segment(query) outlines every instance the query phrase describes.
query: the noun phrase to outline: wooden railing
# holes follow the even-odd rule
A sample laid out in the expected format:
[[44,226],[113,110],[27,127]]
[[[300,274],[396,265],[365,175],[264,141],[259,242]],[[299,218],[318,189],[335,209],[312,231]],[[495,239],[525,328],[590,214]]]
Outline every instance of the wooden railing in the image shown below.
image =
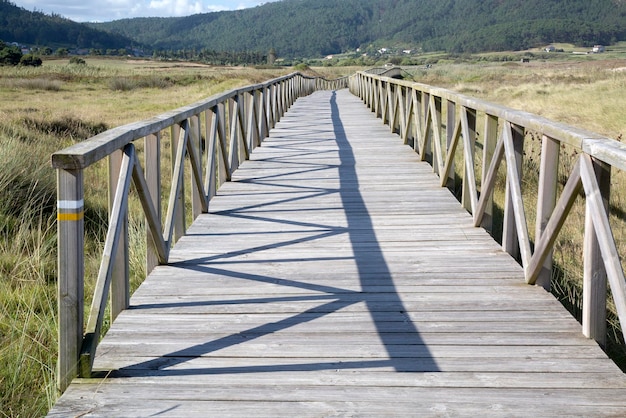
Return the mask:
[[[270,130],[297,98],[320,89],[335,89],[347,86],[347,79],[333,80],[306,77],[297,73],[263,83],[226,92],[188,106],[163,114],[152,119],[115,128],[52,155],[52,166],[57,169],[58,191],[58,280],[59,330],[58,387],[62,392],[76,375],[89,376],[100,337],[109,294],[112,320],[129,305],[128,207],[130,186],[132,182],[144,212],[148,233],[146,263],[146,271],[150,272],[157,264],[167,263],[170,249],[185,232],[185,219],[190,209],[193,217],[208,210],[209,202],[221,184],[229,180],[232,173],[268,135]],[[109,163],[109,223],[90,313],[84,334],[84,247],[85,169],[108,156]],[[161,213],[161,179],[166,170],[161,153],[161,141],[165,131],[171,135],[172,161],[169,174],[171,182],[165,217]],[[190,208],[185,206],[183,186],[186,165],[191,173],[192,195]],[[143,139],[142,150],[145,163],[142,168],[135,143]]]
[[[498,169],[503,159],[506,164],[506,174],[502,238],[503,249],[518,259],[523,266],[527,283],[550,287],[554,243],[577,197],[584,192],[586,212],[584,227],[583,332],[588,337],[605,344],[606,324],[607,278],[623,333],[626,322],[626,289],[624,273],[609,221],[608,204],[611,185],[611,169],[626,170],[626,146],[614,140],[545,119],[539,116],[474,99],[448,90],[417,83],[397,80],[361,72],[351,78],[349,87],[352,93],[360,97],[368,107],[408,144],[412,145],[422,160],[429,160],[444,186],[455,183],[455,162],[462,160],[461,204],[473,215],[475,225],[491,230],[494,210],[493,195]],[[537,210],[534,243],[530,238],[522,191],[522,162],[526,132],[540,135],[541,147],[536,206]],[[577,156],[557,201],[560,147],[570,147]],[[478,155],[477,138],[478,117],[483,118],[481,137],[482,155]],[[462,155],[456,155],[462,147]]]
[[365,73],[375,75],[389,77],[393,78],[397,78],[401,76],[403,71],[401,67],[395,66],[389,67],[377,67],[371,68],[365,71]]
[[334,79],[328,79],[320,77],[316,78],[316,90],[338,90],[347,88],[348,86],[349,77],[347,76]]

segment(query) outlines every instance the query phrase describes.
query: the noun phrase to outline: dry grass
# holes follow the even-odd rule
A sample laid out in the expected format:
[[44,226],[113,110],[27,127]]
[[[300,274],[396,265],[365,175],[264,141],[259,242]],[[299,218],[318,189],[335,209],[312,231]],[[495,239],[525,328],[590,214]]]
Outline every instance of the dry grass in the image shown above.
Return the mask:
[[[88,60],[86,65],[69,65],[66,60],[51,61],[38,68],[0,67],[0,157],[3,164],[0,173],[0,416],[31,417],[44,415],[56,398],[55,366],[57,345],[56,304],[56,242],[55,205],[56,193],[55,174],[49,162],[51,153],[113,127],[148,118],[226,90],[272,78],[290,72],[265,70],[216,68],[205,66],[113,60]],[[86,172],[86,237],[86,305],[89,306],[104,240],[107,211],[106,165],[99,163]],[[136,287],[144,274],[145,231],[142,218],[131,209],[130,224],[132,286]],[[131,88],[112,88],[118,80],[124,80]]]
[[[416,81],[445,87],[465,94],[536,114],[621,141],[626,133],[626,94],[626,59],[589,60],[585,57],[579,61],[490,64],[453,64],[437,65],[427,70],[421,69],[416,74]],[[585,217],[584,198],[579,198],[576,203],[561,232],[555,245],[554,256],[555,265],[553,281],[553,293],[580,319],[582,311],[583,238]],[[537,182],[540,142],[536,133],[528,132],[525,140],[523,190],[529,234],[534,240],[537,194]],[[626,190],[625,173],[614,170],[612,174],[610,217],[619,253],[626,254]],[[607,351],[626,371],[626,349],[612,302],[609,296],[609,339]],[[564,146],[561,150],[560,181],[565,184],[578,151]],[[503,202],[504,173],[500,177],[500,187],[494,199],[502,210]],[[494,232],[496,239],[501,231],[497,227]],[[475,175],[480,176],[478,168]]]
[[[51,153],[103,130],[156,115],[235,87],[259,82],[293,71],[289,69],[218,68],[203,65],[126,60],[97,60],[87,58],[87,65],[69,65],[67,60],[46,61],[42,67],[0,68],[0,157],[4,164],[0,175],[0,191],[10,194],[0,196],[0,416],[42,416],[55,399],[54,369],[56,358],[55,228],[54,217],[55,179],[48,160]],[[444,64],[422,71],[420,81],[446,87],[560,120],[614,137],[623,134],[626,129],[623,113],[625,106],[623,94],[626,72],[612,70],[626,66],[626,60],[605,62],[556,64],[552,63],[469,65]],[[102,227],[107,216],[105,166],[99,163],[87,171],[86,226],[88,232],[86,272],[91,278],[95,275],[105,232]],[[130,216],[131,247],[137,249],[131,256],[134,287],[142,279],[143,265],[144,228],[140,217]],[[310,74],[332,78],[351,74],[359,68],[325,67],[308,70]],[[625,193],[616,193],[612,199],[623,208]],[[560,246],[565,250],[576,248],[566,242]],[[572,237],[579,227],[574,219]],[[89,282],[85,293],[90,296]]]
[[423,83],[445,87],[458,92],[540,115],[544,117],[605,135],[616,140],[626,133],[626,119],[624,115],[626,83],[626,58],[601,61],[536,62],[526,63],[509,62],[502,64],[450,64],[436,65],[429,69],[421,69],[413,71],[415,80]]

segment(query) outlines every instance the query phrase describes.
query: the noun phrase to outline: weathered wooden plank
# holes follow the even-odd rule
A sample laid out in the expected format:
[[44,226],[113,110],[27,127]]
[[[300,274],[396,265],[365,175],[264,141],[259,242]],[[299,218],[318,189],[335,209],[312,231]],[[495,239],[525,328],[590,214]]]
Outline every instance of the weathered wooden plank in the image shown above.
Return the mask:
[[[393,361],[379,360],[366,361],[361,358],[342,357],[334,359],[311,357],[290,357],[286,362],[284,358],[265,358],[261,359],[242,357],[211,357],[141,356],[137,357],[127,356],[120,358],[112,355],[98,359],[97,364],[109,377],[147,377],[155,375],[172,376],[181,375],[185,372],[197,371],[195,377],[200,380],[205,376],[222,376],[226,378],[243,374],[251,377],[263,373],[274,373],[289,372],[293,377],[315,371],[319,372],[382,373],[391,372],[397,374],[398,369],[405,373],[424,373],[428,372],[445,373],[467,373],[471,372],[488,373],[559,373],[566,378],[568,373],[581,373],[583,378],[589,373],[603,373],[607,379],[614,379],[619,373],[616,365],[601,358],[590,358],[580,361],[569,358],[528,358],[528,356],[492,359],[483,357],[469,360],[465,358],[439,357],[436,364],[429,358],[394,358]],[[308,379],[313,380],[319,378],[313,373]]]
[[[432,413],[446,411],[450,408],[462,414],[469,409],[475,413],[488,411],[510,413],[532,410],[546,412],[551,411],[550,415],[567,411],[566,415],[575,414],[579,407],[588,412],[593,405],[596,413],[617,408],[624,410],[620,396],[623,388],[607,389],[582,388],[578,389],[542,388],[541,390],[524,388],[519,389],[503,388],[455,388],[449,391],[436,387],[391,387],[387,388],[333,385],[322,386],[302,385],[284,387],[284,385],[208,387],[192,383],[176,386],[176,391],[166,386],[152,384],[140,385],[136,383],[137,390],[131,392],[128,385],[101,384],[97,389],[102,395],[118,401],[105,404],[92,401],[87,404],[100,413],[107,405],[114,413],[121,403],[136,411],[154,411],[154,415],[178,415],[182,410],[172,403],[169,409],[155,411],[152,401],[164,400],[177,401],[179,405],[190,400],[210,402],[214,400],[231,401],[231,414],[237,415],[237,403],[241,401],[256,402],[260,411],[283,416],[291,415],[293,411],[289,405],[305,402],[337,402],[340,410],[365,413],[383,410],[373,405],[383,403],[396,413],[412,411],[420,411]],[[139,392],[145,401],[140,408],[130,406],[138,401],[134,392]],[[88,400],[91,394],[88,389],[76,394]],[[528,390],[535,392],[533,399],[528,397]],[[449,398],[454,393],[454,399]],[[205,408],[211,408],[209,403]]]
[[[497,401],[489,402],[465,404],[461,401],[455,402],[429,401],[419,404],[415,401],[411,404],[399,401],[379,402],[378,404],[353,402],[348,404],[344,402],[315,401],[283,402],[285,403],[248,400],[234,402],[228,401],[213,401],[189,400],[185,403],[175,400],[152,399],[140,404],[132,400],[125,400],[108,407],[104,413],[100,411],[95,401],[78,400],[87,407],[78,410],[80,415],[89,414],[90,417],[163,416],[183,416],[206,416],[237,417],[244,416],[267,417],[286,416],[313,417],[339,415],[346,416],[397,416],[405,414],[410,410],[413,415],[454,416],[464,415],[475,416],[484,415],[485,411],[490,411],[494,415],[508,416],[522,409],[529,415],[541,416],[550,413],[557,415],[565,409],[572,415],[587,416],[610,415],[619,416],[624,414],[624,409],[618,406],[606,406],[601,408],[588,405],[576,405],[565,407],[561,405],[548,409],[544,406],[536,405],[523,406],[521,402],[506,404]],[[76,411],[68,408],[50,416],[64,417]],[[286,415],[283,411],[290,411]]]
[[131,309],[122,312],[99,347],[94,364],[104,378],[74,381],[50,415],[123,416],[159,414],[165,416],[303,416],[354,415],[358,416],[475,415],[489,413],[502,416],[626,414],[626,379],[595,343],[581,336],[580,326],[545,289],[524,284],[524,270],[485,233],[438,182],[428,165],[418,164],[419,157],[373,118],[347,94],[326,92],[296,103],[267,138],[211,200],[210,213],[201,215],[171,251],[170,266],[157,266],[131,299]]

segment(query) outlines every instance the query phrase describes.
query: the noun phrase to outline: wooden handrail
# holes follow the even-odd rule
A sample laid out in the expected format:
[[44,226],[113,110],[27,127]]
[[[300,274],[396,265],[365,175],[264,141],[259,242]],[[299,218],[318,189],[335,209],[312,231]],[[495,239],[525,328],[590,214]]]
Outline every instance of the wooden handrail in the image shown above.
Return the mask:
[[[606,296],[608,279],[623,333],[626,325],[626,284],[620,258],[609,223],[608,212],[611,169],[626,170],[626,145],[598,134],[552,121],[537,115],[466,96],[449,90],[419,83],[393,79],[360,71],[350,78],[349,90],[362,99],[366,105],[408,144],[412,145],[422,160],[430,160],[435,173],[440,174],[442,187],[448,185],[453,174],[458,144],[463,140],[463,178],[461,203],[473,216],[475,225],[491,230],[494,184],[501,161],[506,161],[506,181],[502,244],[504,249],[519,260],[523,266],[527,283],[550,287],[553,245],[580,191],[584,191],[586,206],[583,291],[583,333],[604,346],[606,342]],[[537,215],[534,252],[529,236],[521,187],[522,163],[525,134],[529,131],[539,133],[542,139],[541,159],[537,195]],[[557,202],[559,151],[561,146],[570,147],[579,154],[560,197]],[[480,113],[484,118],[481,177],[475,179],[476,135],[477,117]]]
[[[107,300],[110,294],[112,320],[129,304],[128,213],[128,191],[133,184],[146,218],[147,240],[146,271],[150,272],[157,264],[167,264],[170,250],[179,237],[185,234],[186,209],[183,194],[185,167],[189,166],[192,182],[192,217],[208,212],[209,201],[223,182],[227,181],[243,159],[247,159],[254,148],[258,146],[297,98],[321,89],[338,89],[347,87],[348,78],[328,80],[295,73],[265,82],[228,91],[146,120],[114,128],[52,155],[52,166],[57,170],[58,194],[58,259],[59,351],[57,367],[59,391],[64,391],[75,376],[90,376],[96,348],[100,337]],[[110,188],[109,226],[86,329],[83,334],[84,305],[84,170],[104,158],[109,158]],[[165,217],[161,213],[161,173],[165,171],[160,153],[162,132],[170,130],[173,152],[171,174],[172,181]],[[143,140],[144,170],[135,151],[135,142]]]

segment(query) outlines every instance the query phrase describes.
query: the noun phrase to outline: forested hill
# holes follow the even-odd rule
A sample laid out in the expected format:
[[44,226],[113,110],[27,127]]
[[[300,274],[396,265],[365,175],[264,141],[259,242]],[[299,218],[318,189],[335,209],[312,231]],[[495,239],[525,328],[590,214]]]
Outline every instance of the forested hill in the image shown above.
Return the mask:
[[566,42],[584,46],[599,44],[609,45],[617,41],[626,40],[626,0],[282,0],[243,10],[201,14],[176,18],[134,18],[102,23],[79,24],[59,16],[27,11],[6,0],[0,0],[0,40],[53,47],[115,49],[125,48],[133,44],[157,50],[204,50],[233,52],[250,51],[267,53],[273,47],[281,57],[302,58],[323,56],[363,48],[397,47],[409,49],[421,48],[425,51],[471,52],[524,49],[556,42]]
[[626,1],[622,0],[283,0],[243,10],[202,14],[179,18],[140,18],[93,24],[97,28],[123,35],[159,50],[204,49],[220,51],[267,51],[272,47],[283,57],[311,57],[337,53],[373,44],[380,46],[393,45],[453,52],[469,52],[499,50],[516,50],[557,42],[570,42],[578,45],[609,44],[626,39]]
[[128,47],[134,44],[132,40],[121,35],[109,33],[69,20],[58,15],[49,15],[39,12],[32,12],[17,6],[7,0],[0,0],[0,40],[7,42],[18,42],[23,44],[53,47],[78,48],[119,49]]

